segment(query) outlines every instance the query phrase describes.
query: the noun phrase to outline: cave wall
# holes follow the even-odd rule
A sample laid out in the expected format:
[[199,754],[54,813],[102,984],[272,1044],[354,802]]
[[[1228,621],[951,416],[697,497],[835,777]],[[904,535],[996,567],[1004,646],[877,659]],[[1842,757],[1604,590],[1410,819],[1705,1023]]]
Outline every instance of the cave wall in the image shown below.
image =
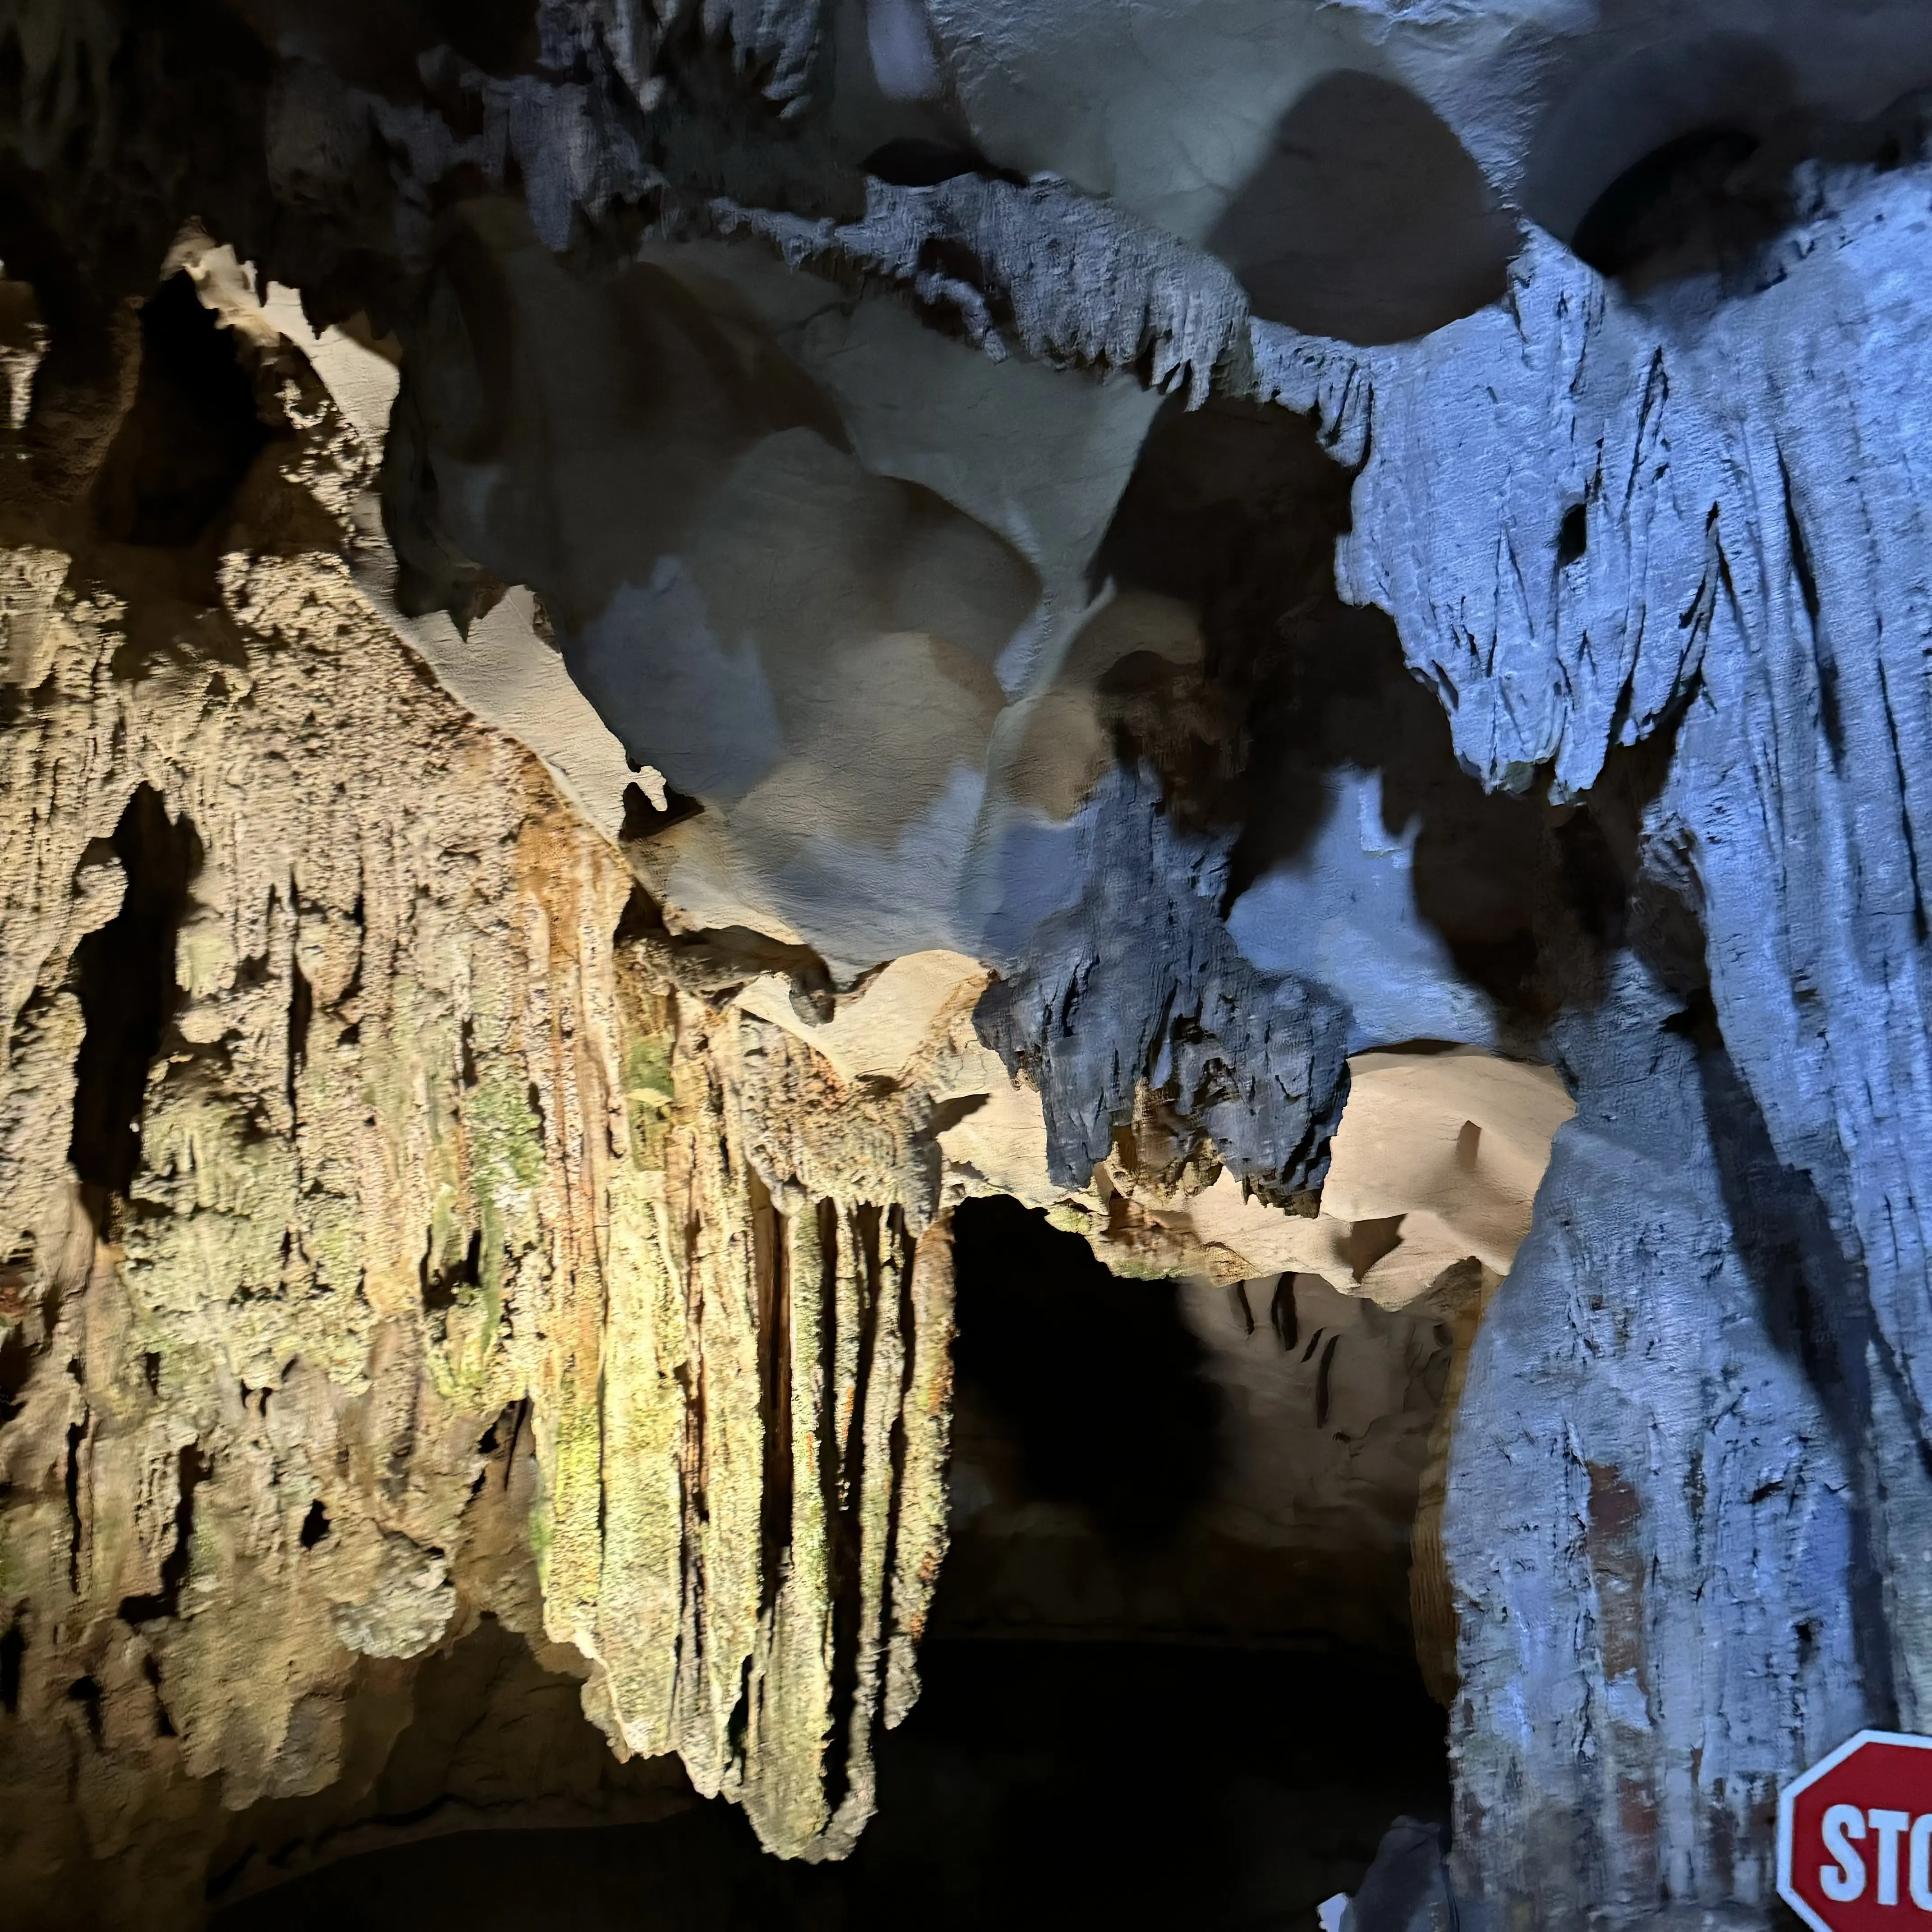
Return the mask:
[[1922,8],[1766,0],[1345,8],[547,1],[466,18],[256,0],[184,18],[15,0],[0,17],[6,342],[6,1219],[0,1314],[10,1766],[21,1866],[51,1896],[86,1816],[139,1821],[90,1848],[104,1912],[128,1908],[165,1840],[182,1900],[212,1812],[328,1782],[361,1672],[422,1654],[508,1597],[461,1554],[484,1432],[529,1404],[543,1642],[572,1646],[606,1731],[739,1796],[774,1846],[824,1856],[863,1822],[872,1723],[902,1715],[942,1532],[950,1210],[980,1192],[1044,1209],[1120,1272],[1198,1276],[1202,1297],[1300,1272],[1452,1336],[1412,1535],[1416,1631],[1453,1713],[1462,1924],[1762,1923],[1777,1784],[1860,1722],[1922,1721],[1926,1556],[1923,640],[1916,434],[1930,31]]

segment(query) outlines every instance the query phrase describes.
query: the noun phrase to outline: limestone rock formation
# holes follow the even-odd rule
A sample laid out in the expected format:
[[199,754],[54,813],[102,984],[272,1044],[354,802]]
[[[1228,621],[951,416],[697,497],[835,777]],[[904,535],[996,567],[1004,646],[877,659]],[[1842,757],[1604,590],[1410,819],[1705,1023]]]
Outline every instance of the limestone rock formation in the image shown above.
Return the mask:
[[[836,1861],[874,1809],[878,1733],[907,1718],[951,1520],[961,1627],[1408,1644],[1449,1714],[1456,1805],[1446,1876],[1412,1820],[1351,1910],[1493,1928],[1767,1924],[1779,1784],[1859,1724],[1926,1722],[1932,1580],[1926,1252],[1925,603],[1918,442],[1932,17],[1910,0],[814,0],[194,1],[0,6],[0,1894],[38,1925],[194,1924],[210,1900],[431,1815],[649,1816],[722,1792],[776,1852]],[[1196,1514],[1150,1556],[1031,1436],[1025,1406],[1082,1412],[1026,1354],[1110,1293],[1178,1361]],[[982,1348],[968,1318],[950,1497],[956,1243],[1011,1276]],[[500,1736],[539,1708],[550,1742],[513,1777],[436,1737]],[[610,1754],[552,1720],[574,1694]]]
[[[937,1169],[917,1106],[870,1098],[770,1024],[677,990],[677,957],[612,842],[580,819],[530,753],[455,706],[356,585],[339,508],[366,479],[367,455],[299,358],[265,349],[254,393],[274,425],[244,480],[205,604],[183,597],[174,558],[28,542],[36,501],[17,492],[8,571],[8,1250],[5,1565],[9,1632],[8,1897],[82,1923],[191,1911],[229,1813],[328,1789],[350,1768],[357,1705],[371,1667],[406,1714],[406,1669],[487,1612],[590,1666],[585,1700],[621,1754],[679,1750],[700,1789],[738,1792],[776,1846],[838,1844],[866,1815],[871,1726],[902,1710],[940,1540],[948,1287]],[[527,1529],[489,1507],[491,1470],[520,1437],[536,1447]],[[141,463],[140,387],[106,458]],[[182,270],[183,328],[220,346]]]

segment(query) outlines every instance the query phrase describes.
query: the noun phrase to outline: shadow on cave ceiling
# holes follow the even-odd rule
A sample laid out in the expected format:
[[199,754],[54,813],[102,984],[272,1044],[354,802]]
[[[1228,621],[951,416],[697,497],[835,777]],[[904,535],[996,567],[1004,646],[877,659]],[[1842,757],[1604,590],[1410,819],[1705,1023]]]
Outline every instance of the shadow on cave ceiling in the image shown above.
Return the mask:
[[1366,346],[1417,338],[1502,298],[1508,266],[1520,242],[1515,219],[1497,206],[1479,167],[1449,128],[1419,98],[1396,83],[1366,73],[1343,70],[1324,76],[1299,98],[1280,121],[1267,154],[1223,212],[1208,244],[1237,273],[1259,318]]
[[1533,1030],[1565,1004],[1593,999],[1600,958],[1621,937],[1628,884],[1624,868],[1592,812],[1487,792],[1458,765],[1441,704],[1408,670],[1392,624],[1381,611],[1344,605],[1334,588],[1334,543],[1347,525],[1351,478],[1324,452],[1307,421],[1241,402],[1216,401],[1192,413],[1172,403],[1160,415],[1093,567],[1093,578],[1175,597],[1198,611],[1206,643],[1205,678],[1196,688],[1149,652],[1118,664],[1101,684],[1123,760],[1147,759],[1160,772],[1170,812],[1196,827],[1237,828],[1223,911],[1267,876],[1305,857],[1336,806],[1338,774],[1377,775],[1382,830],[1394,841],[1412,828],[1414,910],[1442,938],[1456,968],[1524,1030]]
[[1669,302],[1678,285],[1708,280],[1728,296],[1748,293],[1781,278],[1779,244],[1805,219],[1809,164],[1887,172],[1922,152],[1928,125],[1928,94],[1920,87],[1904,91],[1864,118],[1834,113],[1803,102],[1799,77],[1784,52],[1751,34],[1723,32],[1691,34],[1627,56],[1590,74],[1546,117],[1528,154],[1521,196],[1523,212],[1638,303]]

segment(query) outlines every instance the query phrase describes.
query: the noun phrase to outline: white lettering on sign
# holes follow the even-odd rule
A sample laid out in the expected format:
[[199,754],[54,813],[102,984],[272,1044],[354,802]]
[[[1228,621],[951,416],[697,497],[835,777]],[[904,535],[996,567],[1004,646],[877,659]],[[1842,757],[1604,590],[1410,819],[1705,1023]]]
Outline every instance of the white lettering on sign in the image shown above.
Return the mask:
[[1899,1904],[1900,1840],[1908,1839],[1908,1882],[1911,1903],[1922,1910],[1932,1912],[1932,1811],[1914,1818],[1910,1813],[1886,1808],[1864,1810],[1846,1804],[1837,1804],[1825,1812],[1822,1833],[1825,1848],[1834,1862],[1820,1868],[1819,1882],[1826,1896],[1837,1903],[1850,1903],[1864,1896],[1869,1875],[1866,1860],[1851,1841],[1865,1840],[1868,1830],[1876,1838],[1875,1903],[1881,1906]]
[[1912,1826],[1910,1839],[1910,1891],[1913,1904],[1922,1910],[1932,1912],[1932,1812],[1919,1816]]
[[1900,1810],[1874,1808],[1868,1810],[1868,1821],[1879,1840],[1878,1870],[1876,1902],[1881,1906],[1896,1906],[1898,1902],[1898,1843],[1912,1825],[1911,1814]]
[[1865,1836],[1864,1816],[1858,1808],[1840,1803],[1829,1808],[1824,1815],[1822,1832],[1825,1849],[1836,1863],[1820,1868],[1820,1882],[1828,1898],[1841,1903],[1853,1900],[1862,1895],[1866,1882],[1866,1868],[1862,1856],[1851,1848],[1850,1840]]

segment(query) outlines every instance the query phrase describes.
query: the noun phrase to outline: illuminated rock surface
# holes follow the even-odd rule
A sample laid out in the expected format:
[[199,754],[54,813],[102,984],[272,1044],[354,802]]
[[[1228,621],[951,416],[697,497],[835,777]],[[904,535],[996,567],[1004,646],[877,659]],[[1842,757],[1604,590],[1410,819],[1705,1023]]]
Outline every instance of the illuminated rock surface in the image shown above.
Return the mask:
[[[1113,0],[540,0],[479,6],[16,4],[0,11],[0,1896],[27,1926],[168,1926],[354,1850],[480,1824],[700,1819],[722,1794],[770,1852],[822,1867],[854,1854],[897,1748],[917,1789],[919,1645],[1354,1646],[1414,1671],[1448,1708],[1460,1927],[1766,1924],[1778,1784],[1862,1723],[1922,1728],[1932,1690],[1932,1354],[1927,1348],[1927,544],[1920,487],[1932,16],[1904,0],[1118,4]],[[1312,1856],[1264,1909],[1304,1915],[1336,1874]],[[1364,1922],[1402,1892],[1391,1862],[1360,1893]]]

